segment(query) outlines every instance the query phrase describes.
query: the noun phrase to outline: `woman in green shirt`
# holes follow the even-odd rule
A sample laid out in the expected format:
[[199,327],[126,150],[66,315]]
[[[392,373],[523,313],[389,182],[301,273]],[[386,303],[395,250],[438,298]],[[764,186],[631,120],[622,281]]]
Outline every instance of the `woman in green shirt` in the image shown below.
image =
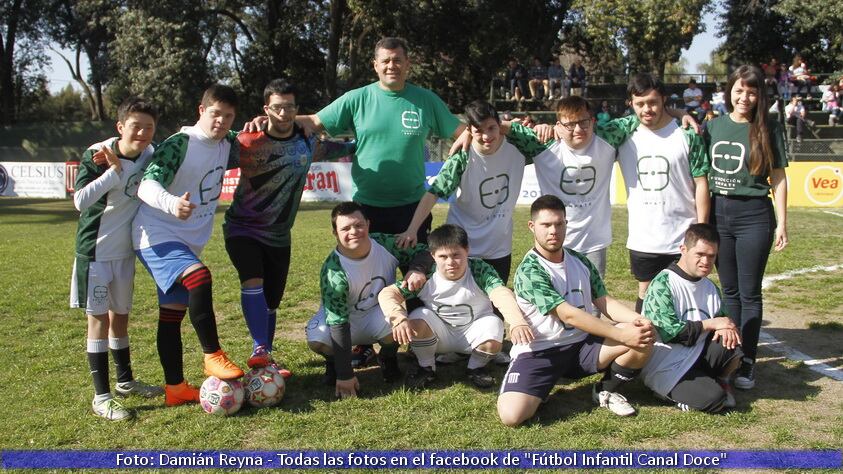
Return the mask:
[[712,207],[711,222],[717,229],[721,239],[717,266],[729,315],[741,330],[744,358],[735,380],[735,387],[750,390],[755,384],[755,362],[762,317],[762,303],[761,284],[770,250],[774,243],[777,251],[782,250],[788,243],[786,224],[787,187],[785,169],[787,162],[781,125],[768,117],[769,103],[764,87],[764,73],[756,67],[743,64],[730,75],[727,88],[727,114],[711,121],[706,128],[705,137],[712,164],[709,176],[709,186],[712,193]]

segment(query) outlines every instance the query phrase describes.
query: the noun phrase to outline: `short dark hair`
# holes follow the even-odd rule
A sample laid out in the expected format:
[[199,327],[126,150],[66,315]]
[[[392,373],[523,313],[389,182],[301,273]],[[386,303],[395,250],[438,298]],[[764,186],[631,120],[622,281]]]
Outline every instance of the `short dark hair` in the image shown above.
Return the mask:
[[719,246],[720,240],[718,232],[711,224],[703,223],[697,223],[689,226],[689,227],[685,233],[684,240],[684,244],[686,248],[691,248],[700,240],[714,244]]
[[291,94],[295,96],[298,94],[295,86],[282,79],[274,79],[266,85],[263,94],[265,104],[268,104],[270,96],[274,94],[279,95],[284,95]]
[[565,204],[556,196],[547,194],[539,197],[531,204],[530,211],[531,219],[535,218],[541,210],[559,211],[565,214]]
[[373,58],[377,56],[378,50],[383,49],[390,50],[399,49],[399,48],[403,50],[405,56],[409,57],[409,50],[406,42],[403,38],[397,37],[384,37],[377,42],[374,48],[373,54]]
[[645,73],[638,73],[631,78],[627,90],[629,98],[645,95],[649,90],[656,90],[662,97],[666,96],[666,90],[662,81],[651,74]]
[[460,247],[465,249],[469,249],[469,241],[467,233],[462,227],[452,224],[444,224],[428,234],[428,245],[431,252],[436,252],[438,249],[448,247]]
[[489,118],[493,118],[500,125],[500,119],[496,110],[493,105],[486,101],[482,100],[477,100],[468,104],[465,108],[466,119],[467,119],[469,125],[480,129],[481,122]]
[[332,230],[336,231],[336,221],[339,216],[347,216],[359,212],[368,222],[368,218],[362,207],[357,203],[352,201],[348,201],[337,204],[332,210],[331,217]]
[[157,124],[159,113],[156,106],[152,103],[143,98],[136,96],[130,96],[121,103],[117,110],[117,120],[122,123],[126,121],[131,113],[143,113],[151,116]]
[[694,78],[690,78],[688,82],[690,84],[697,84],[697,82]]
[[219,84],[213,84],[205,90],[202,99],[201,104],[206,107],[210,106],[216,102],[219,102],[227,104],[236,109],[238,105],[238,99],[235,90],[230,86]]
[[572,95],[573,96],[566,97],[558,101],[556,105],[556,114],[557,120],[560,120],[562,116],[573,116],[582,111],[588,112],[591,115],[591,106],[589,102],[580,96]]

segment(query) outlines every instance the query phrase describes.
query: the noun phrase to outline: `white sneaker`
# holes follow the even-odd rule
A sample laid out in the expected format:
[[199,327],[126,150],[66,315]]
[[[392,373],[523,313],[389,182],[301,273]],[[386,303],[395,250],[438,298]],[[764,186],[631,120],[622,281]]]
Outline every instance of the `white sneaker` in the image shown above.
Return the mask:
[[508,353],[504,352],[505,351],[501,351],[496,354],[494,359],[494,363],[498,365],[509,365],[512,359],[511,358]]
[[132,417],[132,413],[123,406],[119,401],[114,398],[111,398],[98,403],[96,401],[92,402],[92,408],[94,413],[99,416],[112,421],[126,420]]
[[728,380],[720,379],[718,377],[717,381],[724,391],[726,395],[726,398],[723,405],[724,408],[736,408],[736,401],[734,395],[734,391],[731,385]]
[[601,391],[598,394],[596,384],[593,388],[592,399],[602,407],[607,408],[616,415],[623,416],[630,416],[635,414],[636,412],[635,408],[629,403],[625,397],[615,392]]
[[133,395],[140,396],[146,398],[155,398],[164,394],[164,390],[162,386],[150,385],[138,380],[134,380],[124,383],[118,383],[115,387],[115,394],[122,397],[127,397]]

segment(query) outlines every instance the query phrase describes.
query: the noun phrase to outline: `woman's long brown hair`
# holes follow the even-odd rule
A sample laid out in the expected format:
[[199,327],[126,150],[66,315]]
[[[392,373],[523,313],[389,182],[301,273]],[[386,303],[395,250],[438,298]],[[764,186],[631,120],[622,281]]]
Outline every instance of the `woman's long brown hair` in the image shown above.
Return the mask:
[[757,100],[756,105],[749,118],[750,123],[749,144],[750,142],[749,170],[752,175],[761,175],[766,171],[769,176],[771,171],[773,154],[768,123],[768,112],[769,108],[763,73],[758,67],[749,65],[741,65],[729,77],[726,90],[726,104],[728,112],[732,112],[734,108],[731,97],[733,85],[740,80],[745,86],[755,88],[757,92]]

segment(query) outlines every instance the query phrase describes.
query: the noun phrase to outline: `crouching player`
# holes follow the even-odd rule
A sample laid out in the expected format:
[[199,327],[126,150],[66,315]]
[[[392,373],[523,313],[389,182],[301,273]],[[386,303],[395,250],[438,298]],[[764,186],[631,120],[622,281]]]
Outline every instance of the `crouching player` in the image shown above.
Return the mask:
[[[504,329],[503,321],[494,314],[492,305],[498,308],[512,329],[514,343],[528,343],[532,338],[532,333],[517,304],[513,292],[508,289],[492,266],[480,258],[469,258],[469,237],[464,229],[456,225],[446,224],[429,233],[428,241],[435,266],[425,285],[417,291],[404,290],[399,283],[384,289],[379,296],[379,302],[390,322],[393,337],[399,344],[409,344],[417,358],[417,366],[407,374],[407,386],[418,390],[435,379],[435,358],[437,353],[455,353],[470,354],[467,369],[468,379],[479,388],[492,387],[496,382],[485,368],[501,349]],[[425,306],[415,309],[408,317],[403,302],[412,295],[418,296]]]
[[194,126],[185,127],[162,142],[156,150],[139,187],[138,196],[143,202],[134,221],[132,237],[137,255],[152,276],[157,286],[159,309],[157,345],[165,379],[166,405],[170,406],[199,401],[199,390],[185,382],[183,371],[183,352],[181,336],[181,322],[188,307],[191,322],[202,346],[205,373],[223,379],[242,378],[243,371],[230,360],[220,347],[212,299],[212,282],[210,270],[198,259],[213,230],[213,221],[225,170],[237,166],[236,140],[229,130],[235,116],[237,101],[236,93],[229,86],[215,85],[207,89],[198,108],[199,118]]
[[135,394],[151,398],[163,394],[163,389],[134,380],[130,360],[128,329],[128,315],[132,304],[135,263],[131,239],[131,225],[140,203],[136,198],[137,184],[154,151],[151,143],[155,132],[158,113],[152,104],[140,98],[132,97],[125,100],[118,109],[117,129],[119,136],[91,146],[83,153],[75,185],[74,205],[81,212],[76,239],[76,252],[71,283],[70,307],[85,309],[88,321],[87,356],[95,390],[92,406],[94,414],[110,420],[121,420],[131,417],[131,413],[112,395],[109,379],[108,352],[112,355],[117,371],[116,394],[123,396]]
[[718,287],[707,277],[712,271],[718,253],[719,235],[710,224],[693,224],[688,229],[680,248],[681,259],[658,274],[648,288],[644,301],[644,315],[653,321],[662,342],[656,343],[652,355],[642,373],[645,384],[661,397],[674,401],[681,410],[697,410],[712,413],[736,406],[729,381],[730,376],[740,365],[742,354],[738,330],[726,313]]
[[410,265],[406,279],[411,290],[424,285],[426,269],[430,266],[426,245],[420,245],[406,249],[399,248],[393,235],[375,233],[369,234],[369,223],[360,205],[354,202],[343,202],[334,207],[331,214],[333,233],[338,244],[323,264],[320,281],[322,307],[309,321],[306,330],[308,347],[326,358],[325,384],[335,387],[335,395],[341,398],[355,397],[360,386],[351,366],[352,344],[381,344],[378,358],[385,382],[392,382],[401,377],[397,356],[399,345],[392,339],[392,331],[378,303],[378,294],[390,282],[394,281],[398,265]]
[[[511,353],[513,359],[504,377],[497,405],[500,418],[505,425],[516,426],[532,417],[541,403],[545,400],[560,377],[576,379],[600,372],[605,376],[593,387],[593,400],[621,417],[635,414],[635,409],[618,391],[620,386],[636,377],[651,353],[654,331],[651,323],[609,296],[597,271],[589,260],[580,254],[563,248],[566,228],[565,205],[556,196],[544,195],[531,204],[531,220],[527,223],[534,236],[534,248],[528,252],[517,269],[514,281],[517,300],[536,338],[528,345],[514,344]],[[594,305],[612,320],[623,324],[613,325],[592,314]]]

